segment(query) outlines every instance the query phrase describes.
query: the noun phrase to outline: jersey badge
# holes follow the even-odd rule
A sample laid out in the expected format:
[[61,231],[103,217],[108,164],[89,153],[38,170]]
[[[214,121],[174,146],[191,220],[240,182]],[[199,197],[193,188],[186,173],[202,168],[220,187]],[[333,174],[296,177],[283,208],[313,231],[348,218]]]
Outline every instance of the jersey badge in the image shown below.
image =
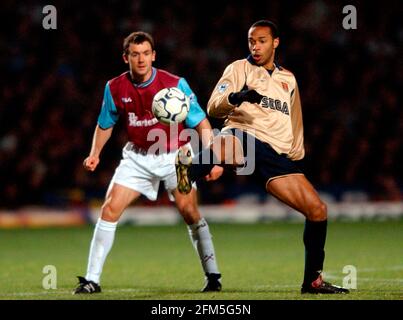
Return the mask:
[[218,92],[222,94],[223,93],[225,92],[228,87],[229,84],[227,83],[221,83],[223,84],[219,84],[217,88]]
[[289,92],[288,84],[284,82],[281,82],[282,86],[282,88],[283,88],[285,92]]

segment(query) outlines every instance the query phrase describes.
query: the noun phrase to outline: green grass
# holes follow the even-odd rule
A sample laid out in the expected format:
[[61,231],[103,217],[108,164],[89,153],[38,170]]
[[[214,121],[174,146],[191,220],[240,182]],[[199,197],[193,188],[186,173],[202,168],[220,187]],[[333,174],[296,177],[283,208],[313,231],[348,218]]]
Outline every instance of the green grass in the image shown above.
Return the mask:
[[[331,282],[341,285],[344,277],[343,270],[344,265],[354,265],[357,269],[357,289],[350,294],[341,296],[301,295],[299,291],[303,273],[304,251],[302,240],[303,223],[278,223],[242,225],[209,224],[213,234],[217,258],[223,277],[223,291],[219,293],[199,293],[204,281],[198,258],[188,238],[187,231],[184,224],[176,226],[119,226],[114,245],[105,265],[102,280],[103,294],[74,296],[70,294],[76,283],[75,275],[85,275],[88,251],[93,230],[92,226],[80,228],[58,229],[30,229],[0,230],[0,299],[72,299],[76,300],[95,299],[153,299],[208,300],[213,299],[232,300],[247,299],[260,300],[283,299],[312,299],[316,300],[329,299],[356,300],[361,299],[403,299],[403,220],[380,222],[330,222],[326,247],[325,278]],[[42,286],[43,275],[42,270],[45,265],[54,265],[57,269],[57,290],[45,290]]]

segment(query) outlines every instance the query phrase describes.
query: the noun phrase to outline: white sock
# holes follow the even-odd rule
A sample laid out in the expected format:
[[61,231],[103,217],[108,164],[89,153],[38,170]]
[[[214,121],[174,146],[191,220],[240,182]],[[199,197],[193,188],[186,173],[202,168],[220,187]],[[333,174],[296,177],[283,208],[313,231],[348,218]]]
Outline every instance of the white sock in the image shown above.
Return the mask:
[[111,248],[114,241],[114,238],[117,225],[117,222],[111,222],[105,221],[99,218],[94,231],[93,237],[91,242],[89,255],[88,262],[87,273],[85,277],[87,280],[92,281],[99,284],[103,266],[107,256]]
[[199,256],[203,269],[205,273],[220,273],[217,266],[212,237],[210,233],[208,225],[205,219],[203,218],[196,223],[188,226],[189,234],[192,242]]

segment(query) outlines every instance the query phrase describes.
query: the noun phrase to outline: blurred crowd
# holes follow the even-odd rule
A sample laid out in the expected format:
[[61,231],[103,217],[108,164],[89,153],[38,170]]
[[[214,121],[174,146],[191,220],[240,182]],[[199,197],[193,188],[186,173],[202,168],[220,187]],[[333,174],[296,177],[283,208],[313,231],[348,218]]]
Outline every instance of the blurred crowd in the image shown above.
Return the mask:
[[[102,199],[110,179],[120,159],[122,147],[126,138],[123,127],[118,124],[103,152],[100,165],[95,173],[84,172],[81,164],[89,151],[106,81],[127,70],[121,58],[123,38],[132,31],[143,30],[152,33],[156,41],[157,57],[156,66],[186,78],[204,108],[214,86],[228,63],[247,56],[247,30],[252,23],[263,18],[274,20],[280,28],[280,46],[277,53],[278,63],[294,73],[300,87],[303,109],[306,155],[303,165],[308,177],[319,190],[330,195],[337,201],[349,194],[359,194],[370,200],[402,200],[403,126],[402,90],[403,78],[402,50],[403,28],[399,1],[390,1],[379,9],[376,3],[355,1],[358,19],[356,30],[345,30],[342,25],[344,3],[319,0],[305,2],[273,1],[250,3],[218,1],[213,4],[180,0],[155,3],[151,1],[52,1],[57,10],[57,30],[44,30],[42,24],[44,3],[36,1],[6,1],[1,2],[0,18],[5,26],[0,33],[0,64],[2,72],[0,80],[0,208],[39,204],[60,206],[83,205]],[[229,202],[250,196],[265,202],[265,193],[253,184],[250,178],[226,173],[218,182],[200,184],[200,201],[207,204]],[[219,120],[209,119],[218,129],[222,124]],[[163,194],[158,203],[168,201]]]

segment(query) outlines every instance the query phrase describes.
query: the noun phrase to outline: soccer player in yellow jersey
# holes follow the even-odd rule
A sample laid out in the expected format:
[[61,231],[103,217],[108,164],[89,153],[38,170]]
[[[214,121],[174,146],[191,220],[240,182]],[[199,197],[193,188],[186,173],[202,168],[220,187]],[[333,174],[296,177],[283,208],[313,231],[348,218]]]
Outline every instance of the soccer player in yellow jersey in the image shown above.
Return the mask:
[[[176,166],[179,192],[189,192],[192,181],[204,176],[215,163],[241,165],[253,160],[255,165],[254,172],[267,192],[304,215],[306,219],[303,237],[305,248],[305,267],[301,293],[348,293],[348,290],[331,284],[323,280],[321,275],[325,256],[325,245],[327,226],[327,208],[312,185],[305,176],[296,161],[304,158],[303,125],[300,97],[297,83],[293,74],[275,63],[275,53],[280,41],[276,25],[269,20],[260,20],[251,26],[248,33],[249,56],[245,59],[238,60],[230,64],[225,70],[210,98],[207,109],[210,116],[225,119],[223,131],[213,140],[211,146],[192,158],[186,148],[179,149]],[[245,152],[252,143],[254,150],[253,157]],[[212,160],[205,164],[207,158]]]

